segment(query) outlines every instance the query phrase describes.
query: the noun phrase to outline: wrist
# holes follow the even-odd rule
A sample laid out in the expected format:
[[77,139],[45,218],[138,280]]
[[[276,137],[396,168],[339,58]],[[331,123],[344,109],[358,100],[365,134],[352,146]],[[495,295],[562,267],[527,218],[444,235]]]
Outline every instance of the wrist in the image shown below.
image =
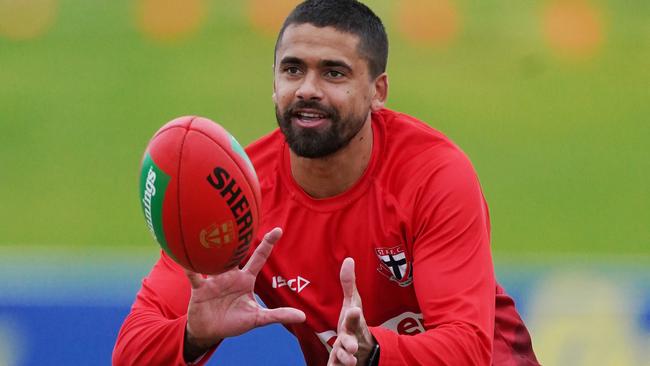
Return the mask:
[[366,364],[368,366],[379,366],[380,348],[379,343],[373,338],[374,342],[374,346],[372,347],[368,358]]
[[186,325],[185,330],[183,346],[183,357],[186,362],[192,362],[196,360],[206,353],[212,346],[219,342],[211,342],[206,340],[202,340],[194,336],[190,330],[188,325]]
[[370,335],[368,338],[368,341],[361,343],[359,350],[356,354],[358,362],[357,365],[364,366],[368,366],[373,365],[373,355],[377,352],[378,344],[374,336]]

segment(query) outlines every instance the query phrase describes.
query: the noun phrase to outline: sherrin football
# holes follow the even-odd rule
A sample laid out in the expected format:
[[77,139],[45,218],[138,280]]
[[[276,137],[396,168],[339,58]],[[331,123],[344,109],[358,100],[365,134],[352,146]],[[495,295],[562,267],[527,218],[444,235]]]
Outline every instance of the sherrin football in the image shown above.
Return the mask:
[[240,144],[222,127],[209,119],[193,116],[184,116],[171,121],[158,130],[148,144],[141,163],[140,192],[141,202],[147,227],[160,246],[169,256],[186,269],[203,274],[218,274],[239,265],[246,255],[252,240],[256,237],[261,201],[259,182],[253,166]]

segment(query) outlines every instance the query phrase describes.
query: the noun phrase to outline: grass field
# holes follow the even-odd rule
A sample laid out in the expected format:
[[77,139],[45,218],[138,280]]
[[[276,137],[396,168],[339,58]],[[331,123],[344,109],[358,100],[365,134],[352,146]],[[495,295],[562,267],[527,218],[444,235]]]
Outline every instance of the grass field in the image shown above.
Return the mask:
[[[411,41],[401,32],[393,3],[387,0],[371,2],[387,22],[391,42],[389,107],[415,115],[449,135],[468,153],[478,172],[491,209],[495,255],[565,254],[650,256],[650,64],[650,3],[644,0],[592,2],[603,12],[601,50],[588,60],[568,60],[553,52],[545,41],[540,27],[543,2],[524,2],[464,0],[456,3],[462,21],[457,37],[446,46],[431,47]],[[159,126],[176,116],[191,114],[202,115],[220,122],[245,144],[275,128],[271,98],[273,38],[252,30],[241,2],[210,1],[204,22],[193,35],[170,44],[151,40],[138,30],[130,1],[102,1],[60,0],[55,24],[42,36],[22,41],[0,36],[0,242],[5,248],[50,244],[62,249],[100,246],[122,248],[153,246],[139,208],[137,186],[139,162],[147,141]]]

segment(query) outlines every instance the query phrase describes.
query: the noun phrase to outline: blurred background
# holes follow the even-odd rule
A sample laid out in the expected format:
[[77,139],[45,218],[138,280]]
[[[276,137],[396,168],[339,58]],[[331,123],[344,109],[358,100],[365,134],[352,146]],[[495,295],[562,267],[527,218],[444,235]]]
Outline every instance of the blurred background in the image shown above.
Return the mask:
[[[549,0],[527,1],[485,0],[367,0],[384,21],[391,41],[389,107],[417,116],[454,139],[473,160],[491,210],[494,258],[498,279],[515,298],[530,330],[538,357],[544,365],[650,365],[650,3],[646,0]],[[271,98],[273,49],[280,23],[297,2],[289,0],[0,0],[0,365],[109,364],[114,340],[142,279],[158,257],[158,248],[148,233],[138,199],[139,162],[148,140],[163,123],[182,115],[200,115],[218,121],[245,145],[276,127]],[[216,353],[221,365],[263,364],[270,365],[304,364],[294,339],[279,327],[268,327],[228,342]]]

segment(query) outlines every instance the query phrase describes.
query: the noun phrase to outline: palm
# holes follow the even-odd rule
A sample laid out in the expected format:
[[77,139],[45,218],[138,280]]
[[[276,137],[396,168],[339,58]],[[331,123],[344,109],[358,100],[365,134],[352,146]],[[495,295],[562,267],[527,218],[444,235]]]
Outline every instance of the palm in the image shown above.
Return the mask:
[[239,335],[257,327],[276,322],[287,323],[292,323],[304,321],[305,315],[300,310],[289,308],[267,309],[260,306],[255,300],[253,293],[254,286],[257,275],[269,256],[274,243],[278,240],[281,234],[281,230],[275,229],[268,234],[242,270],[235,268],[221,274],[204,278],[194,273],[187,273],[192,285],[192,292],[188,310],[188,322],[187,327],[192,336],[208,344],[214,343],[223,338]]

